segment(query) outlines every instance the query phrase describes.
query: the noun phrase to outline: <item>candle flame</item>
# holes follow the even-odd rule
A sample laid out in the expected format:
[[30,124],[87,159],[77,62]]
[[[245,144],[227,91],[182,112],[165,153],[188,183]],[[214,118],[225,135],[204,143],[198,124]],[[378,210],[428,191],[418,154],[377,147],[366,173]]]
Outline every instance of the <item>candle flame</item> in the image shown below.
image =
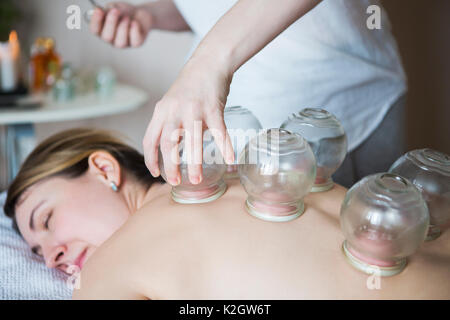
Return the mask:
[[17,42],[18,39],[17,32],[14,30],[10,32],[9,36],[9,40],[10,44],[12,42]]

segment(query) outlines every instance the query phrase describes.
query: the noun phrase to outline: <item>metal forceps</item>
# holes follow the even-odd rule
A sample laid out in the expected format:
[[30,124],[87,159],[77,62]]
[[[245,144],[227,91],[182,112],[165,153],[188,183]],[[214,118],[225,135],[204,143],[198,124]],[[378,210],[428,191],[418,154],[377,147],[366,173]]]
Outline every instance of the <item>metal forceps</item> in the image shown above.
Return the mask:
[[[94,9],[90,9],[84,13],[84,18],[87,23],[90,23],[92,15],[93,15]],[[89,0],[89,1],[94,8],[99,8],[103,10],[103,11],[107,10],[107,8],[103,6],[98,4],[99,3],[95,0]]]

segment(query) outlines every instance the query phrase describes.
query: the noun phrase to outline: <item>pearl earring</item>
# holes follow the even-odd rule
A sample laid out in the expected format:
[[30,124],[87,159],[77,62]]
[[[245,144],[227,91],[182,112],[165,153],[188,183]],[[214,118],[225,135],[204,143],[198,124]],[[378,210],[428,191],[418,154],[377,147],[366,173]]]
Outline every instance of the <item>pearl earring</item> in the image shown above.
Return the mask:
[[114,192],[118,192],[118,188],[116,184],[114,182],[110,182],[110,185],[112,189]]

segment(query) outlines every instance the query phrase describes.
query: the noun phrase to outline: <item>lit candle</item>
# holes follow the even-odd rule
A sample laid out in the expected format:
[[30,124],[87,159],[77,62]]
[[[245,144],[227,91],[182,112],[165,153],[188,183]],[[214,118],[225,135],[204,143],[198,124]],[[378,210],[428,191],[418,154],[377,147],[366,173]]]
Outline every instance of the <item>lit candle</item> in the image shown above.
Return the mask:
[[9,37],[9,41],[4,43],[0,43],[0,85],[1,90],[6,92],[15,90],[17,86],[18,81],[18,77],[20,54],[20,46],[16,32],[12,31]]

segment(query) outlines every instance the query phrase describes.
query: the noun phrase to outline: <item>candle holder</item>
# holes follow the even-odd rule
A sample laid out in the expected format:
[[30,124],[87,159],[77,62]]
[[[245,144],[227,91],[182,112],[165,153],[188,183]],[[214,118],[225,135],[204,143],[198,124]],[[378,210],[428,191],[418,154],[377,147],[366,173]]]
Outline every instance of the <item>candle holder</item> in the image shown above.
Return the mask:
[[36,99],[28,99],[28,93],[29,93],[28,89],[24,86],[22,82],[19,82],[18,86],[14,91],[8,92],[0,92],[0,108],[5,107],[5,108],[20,107],[24,107],[35,106],[40,104],[40,100]]
[[12,31],[9,36],[9,40],[6,42],[0,42],[0,92],[5,93],[9,93],[13,92],[17,90],[19,84],[20,72],[20,46],[16,32]]

